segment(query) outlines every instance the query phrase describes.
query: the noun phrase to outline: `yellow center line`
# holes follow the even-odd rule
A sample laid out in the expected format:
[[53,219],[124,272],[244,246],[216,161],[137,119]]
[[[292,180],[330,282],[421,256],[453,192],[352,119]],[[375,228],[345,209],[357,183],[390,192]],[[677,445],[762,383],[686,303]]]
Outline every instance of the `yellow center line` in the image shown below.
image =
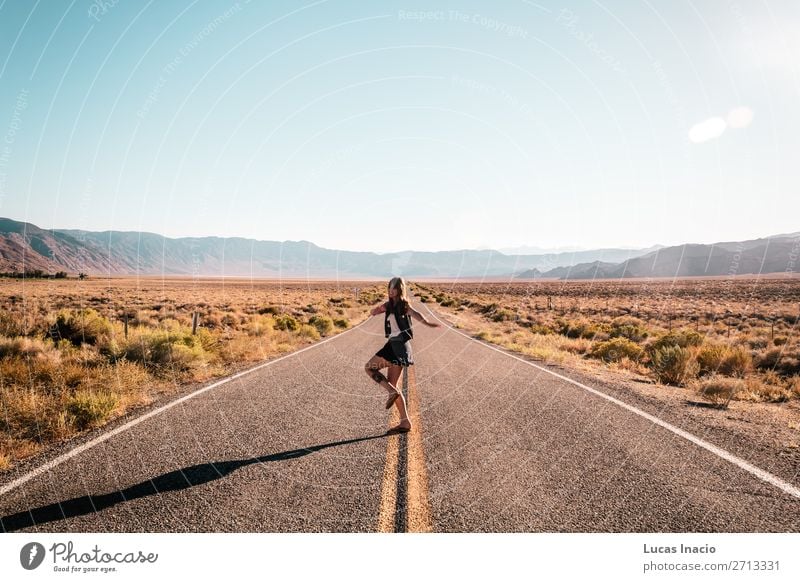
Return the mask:
[[413,429],[408,435],[408,493],[407,532],[432,532],[432,522],[428,496],[428,479],[424,456],[419,398],[413,366],[409,366],[406,371],[409,375],[408,406]]
[[[378,528],[378,532],[394,532],[398,529],[396,521],[397,514],[398,476],[401,472],[400,461],[401,438],[406,439],[407,471],[403,471],[408,477],[407,487],[403,487],[407,494],[404,505],[406,522],[402,530],[409,532],[432,532],[432,522],[428,496],[428,481],[424,458],[422,438],[422,427],[419,400],[413,366],[409,366],[405,371],[405,380],[407,384],[406,399],[409,417],[413,425],[412,431],[401,436],[388,438],[387,451],[382,486]],[[389,421],[390,428],[399,422],[399,414],[394,406]]]
[[[378,524],[378,531],[382,533],[391,533],[395,531],[395,518],[397,487],[396,488],[399,459],[399,439],[390,437],[387,441],[387,449],[385,466],[382,484],[380,510]],[[390,425],[392,426],[399,422],[399,414],[396,407],[392,407],[390,417]]]

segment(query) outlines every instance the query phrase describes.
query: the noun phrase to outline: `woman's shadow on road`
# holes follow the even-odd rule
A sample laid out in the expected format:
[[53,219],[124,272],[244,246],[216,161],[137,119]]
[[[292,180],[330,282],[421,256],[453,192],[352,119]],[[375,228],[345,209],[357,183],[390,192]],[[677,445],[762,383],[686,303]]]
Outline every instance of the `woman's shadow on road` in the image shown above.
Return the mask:
[[326,448],[386,437],[387,433],[383,434],[338,441],[247,459],[208,463],[181,468],[131,486],[125,489],[99,495],[90,495],[66,500],[1,517],[0,523],[3,532],[12,532],[28,527],[93,513],[126,501],[172,491],[186,489],[222,478],[242,467],[254,464],[295,459]]

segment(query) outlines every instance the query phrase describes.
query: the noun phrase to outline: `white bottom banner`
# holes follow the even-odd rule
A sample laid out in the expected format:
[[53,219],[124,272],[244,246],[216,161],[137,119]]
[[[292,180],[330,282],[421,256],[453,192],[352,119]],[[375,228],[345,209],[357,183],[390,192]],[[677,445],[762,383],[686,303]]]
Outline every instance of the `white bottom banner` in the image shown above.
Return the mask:
[[3,580],[132,580],[223,576],[230,580],[288,580],[318,577],[325,580],[374,581],[388,578],[422,580],[460,577],[502,580],[554,580],[572,578],[587,580],[748,580],[771,581],[800,579],[797,556],[800,534],[90,534],[16,534],[0,534],[0,570]]

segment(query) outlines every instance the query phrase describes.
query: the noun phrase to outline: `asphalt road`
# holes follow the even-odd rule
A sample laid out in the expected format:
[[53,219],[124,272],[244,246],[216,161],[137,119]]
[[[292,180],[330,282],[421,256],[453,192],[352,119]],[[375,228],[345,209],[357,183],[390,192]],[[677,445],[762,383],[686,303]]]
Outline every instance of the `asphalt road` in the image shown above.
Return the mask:
[[[405,383],[415,429],[407,435],[385,435],[386,429],[396,421],[384,410],[385,394],[364,374],[363,365],[383,344],[383,319],[375,316],[361,326],[199,394],[114,435],[0,495],[0,521],[3,531],[76,532],[327,532],[414,531],[457,532],[769,532],[800,531],[800,498],[615,403],[445,327],[433,329],[415,322],[414,363]],[[798,488],[797,473],[789,485]]]

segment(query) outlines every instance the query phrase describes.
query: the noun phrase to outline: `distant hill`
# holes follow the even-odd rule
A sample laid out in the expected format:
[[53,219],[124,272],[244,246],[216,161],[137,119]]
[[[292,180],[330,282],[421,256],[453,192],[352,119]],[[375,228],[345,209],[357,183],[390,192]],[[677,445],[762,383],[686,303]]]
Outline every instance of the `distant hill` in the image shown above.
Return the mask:
[[496,249],[500,252],[510,255],[536,256],[542,263],[540,267],[553,268],[546,265],[547,261],[561,265],[571,265],[599,260],[614,263],[618,263],[633,257],[643,255],[662,248],[664,245],[655,245],[644,249],[619,249],[613,248],[585,250],[563,249],[554,250],[542,249],[538,247],[525,246],[510,248]]
[[624,261],[618,264],[598,261],[583,263],[568,267],[559,267],[537,275],[543,278],[574,279],[666,277],[717,276],[747,275],[792,272],[800,271],[800,232],[744,241],[723,242],[711,244],[688,244],[661,248],[656,251]]
[[89,247],[73,236],[67,233],[47,231],[28,223],[23,223],[0,217],[0,272],[16,271],[31,270],[39,269],[46,272],[69,271],[76,273],[84,270],[84,266],[101,266],[103,259],[102,252]]
[[661,244],[644,249],[602,249],[583,251],[574,251],[558,253],[552,253],[541,255],[529,255],[536,260],[535,271],[525,271],[515,276],[519,278],[535,278],[539,277],[560,278],[569,271],[568,267],[579,265],[616,265],[626,260],[648,254],[663,248]]
[[687,245],[636,250],[605,249],[534,255],[507,255],[494,250],[469,250],[430,252],[407,251],[384,254],[326,249],[307,241],[263,241],[242,238],[198,237],[170,238],[147,232],[90,231],[62,229],[44,230],[32,224],[0,217],[0,272],[40,270],[51,273],[66,271],[71,274],[139,275],[230,276],[285,278],[382,278],[394,275],[424,278],[487,277],[514,277],[520,280],[539,278],[604,278],[708,275],[727,274],[735,262],[738,274],[784,271],[798,235],[782,235],[753,241],[720,243],[713,245]]
[[127,275],[169,275],[337,278],[382,278],[396,274],[418,277],[508,277],[512,273],[530,269],[541,263],[541,256],[508,256],[493,250],[474,250],[431,252],[408,251],[384,254],[335,250],[322,248],[308,241],[263,241],[241,238],[200,237],[170,238],[147,232],[90,231],[62,229],[44,230],[35,225],[5,218],[0,220],[0,272],[40,269],[47,272],[65,271],[72,273]]

